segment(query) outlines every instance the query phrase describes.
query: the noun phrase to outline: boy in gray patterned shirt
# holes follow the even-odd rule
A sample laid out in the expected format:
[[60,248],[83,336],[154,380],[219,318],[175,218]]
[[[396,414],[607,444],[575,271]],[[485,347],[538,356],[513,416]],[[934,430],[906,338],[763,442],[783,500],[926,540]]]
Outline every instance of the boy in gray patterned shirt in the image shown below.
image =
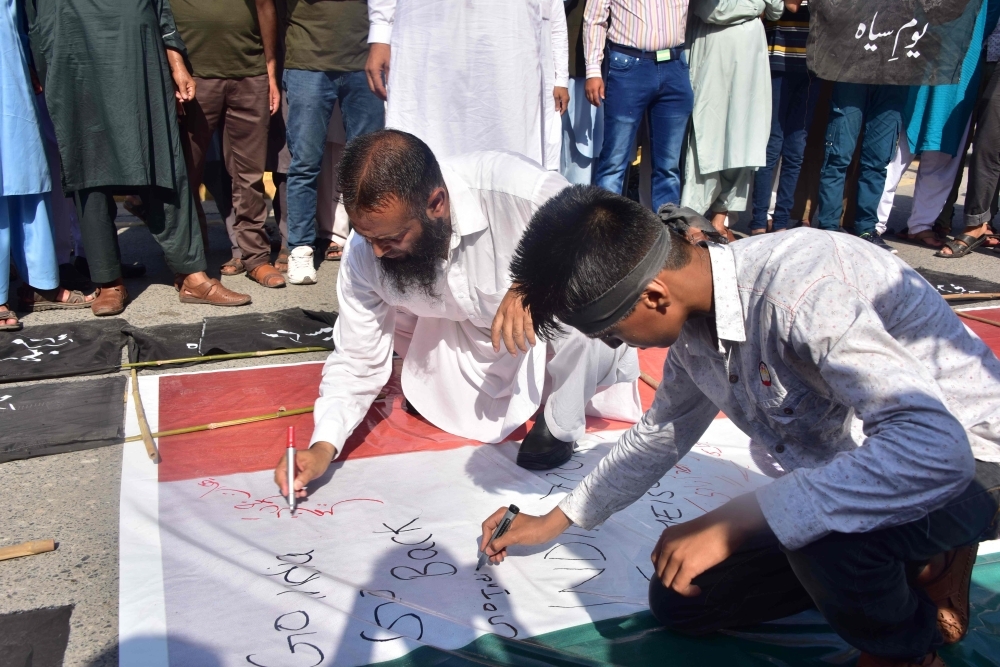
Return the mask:
[[[859,665],[943,665],[935,649],[963,638],[969,624],[968,590],[978,542],[996,537],[1000,487],[1000,360],[959,320],[931,285],[898,259],[848,235],[803,229],[723,245],[691,242],[708,223],[690,210],[664,207],[658,217],[633,202],[595,188],[576,186],[563,191],[537,211],[512,263],[512,276],[540,336],[556,336],[563,323],[614,346],[671,347],[653,406],[580,485],[543,518],[520,514],[507,534],[488,549],[493,562],[503,561],[507,545],[549,542],[573,523],[590,529],[639,498],[692,448],[720,409],[788,472],[772,483],[689,522],[665,529],[651,555],[657,575],[650,584],[650,607],[659,620],[675,630],[697,634],[758,623],[816,607],[843,638],[863,652]],[[503,514],[502,509],[484,522],[484,544]],[[851,437],[854,418],[862,421],[864,438]]]

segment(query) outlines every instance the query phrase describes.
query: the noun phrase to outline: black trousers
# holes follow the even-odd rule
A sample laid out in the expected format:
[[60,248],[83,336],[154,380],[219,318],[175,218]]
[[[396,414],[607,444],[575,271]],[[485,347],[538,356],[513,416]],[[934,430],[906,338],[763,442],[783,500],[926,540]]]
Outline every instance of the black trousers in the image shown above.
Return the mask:
[[[113,195],[140,194],[147,213],[146,224],[163,251],[168,265],[175,274],[187,274],[205,271],[207,267],[202,239],[194,208],[193,199],[189,201],[174,191],[156,187],[106,187],[81,190],[73,193],[79,219],[82,239],[93,281],[98,284],[109,283],[121,277],[121,260],[115,223],[117,210]],[[187,189],[181,194],[191,199]]]
[[991,77],[983,93],[976,120],[976,135],[974,140],[968,179],[968,188],[964,208],[965,226],[976,226],[990,221],[997,212],[997,195],[1000,188],[1000,67],[994,69]]
[[976,477],[961,495],[918,521],[862,534],[832,533],[796,551],[785,550],[771,533],[693,580],[703,591],[693,599],[680,596],[654,578],[650,583],[649,599],[651,611],[660,622],[672,629],[689,634],[703,634],[722,629],[746,626],[787,616],[816,607],[843,639],[860,650],[883,658],[910,659],[921,657],[943,644],[936,622],[936,607],[913,582],[922,567],[936,554],[995,537],[1000,505],[1000,464],[976,462]]

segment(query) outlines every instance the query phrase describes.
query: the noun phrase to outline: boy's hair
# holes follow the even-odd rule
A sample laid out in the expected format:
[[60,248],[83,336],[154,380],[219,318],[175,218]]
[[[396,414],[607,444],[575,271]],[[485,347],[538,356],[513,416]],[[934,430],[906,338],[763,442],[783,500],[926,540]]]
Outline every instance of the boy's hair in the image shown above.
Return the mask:
[[429,147],[414,135],[396,130],[381,130],[359,136],[347,144],[339,164],[339,187],[346,208],[351,211],[373,212],[384,208],[393,199],[400,200],[415,215],[425,210],[430,193],[437,187],[445,185],[438,162]]
[[[511,265],[512,280],[531,314],[535,330],[542,338],[551,339],[561,331],[560,317],[582,308],[607,292],[628,274],[650,250],[665,224],[660,217],[636,202],[594,186],[576,186],[565,189],[547,202],[535,213],[520,241]],[[670,246],[663,268],[676,269],[686,265],[690,258],[690,243],[671,227]]]

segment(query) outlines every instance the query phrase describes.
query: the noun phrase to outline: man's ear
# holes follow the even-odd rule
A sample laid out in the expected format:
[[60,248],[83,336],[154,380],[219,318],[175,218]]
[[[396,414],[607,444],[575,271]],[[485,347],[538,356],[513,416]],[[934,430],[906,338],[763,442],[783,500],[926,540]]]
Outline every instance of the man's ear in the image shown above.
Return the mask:
[[432,191],[428,198],[427,211],[428,217],[433,218],[441,218],[446,216],[448,212],[449,206],[448,191],[443,187],[439,186]]
[[639,300],[638,305],[648,308],[658,310],[664,309],[670,306],[673,300],[668,286],[666,282],[661,280],[660,276],[655,276],[648,284],[645,290]]

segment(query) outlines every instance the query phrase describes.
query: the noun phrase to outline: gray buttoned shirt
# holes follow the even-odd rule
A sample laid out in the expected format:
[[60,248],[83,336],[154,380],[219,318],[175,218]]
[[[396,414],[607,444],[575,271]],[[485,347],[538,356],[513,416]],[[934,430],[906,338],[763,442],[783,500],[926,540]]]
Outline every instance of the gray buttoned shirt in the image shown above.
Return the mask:
[[[714,321],[708,318],[688,320],[668,355],[653,405],[582,483],[559,504],[575,524],[589,529],[635,501],[680,460],[702,436],[720,409],[742,430],[764,446],[788,473],[755,492],[770,528],[785,547],[795,550],[832,532],[861,533],[913,521],[938,508],[966,488],[974,475],[974,459],[1000,463],[1000,362],[979,338],[967,329],[931,285],[895,256],[847,234],[802,229],[709,247],[714,287]],[[863,436],[851,427],[855,417],[863,422]]]

